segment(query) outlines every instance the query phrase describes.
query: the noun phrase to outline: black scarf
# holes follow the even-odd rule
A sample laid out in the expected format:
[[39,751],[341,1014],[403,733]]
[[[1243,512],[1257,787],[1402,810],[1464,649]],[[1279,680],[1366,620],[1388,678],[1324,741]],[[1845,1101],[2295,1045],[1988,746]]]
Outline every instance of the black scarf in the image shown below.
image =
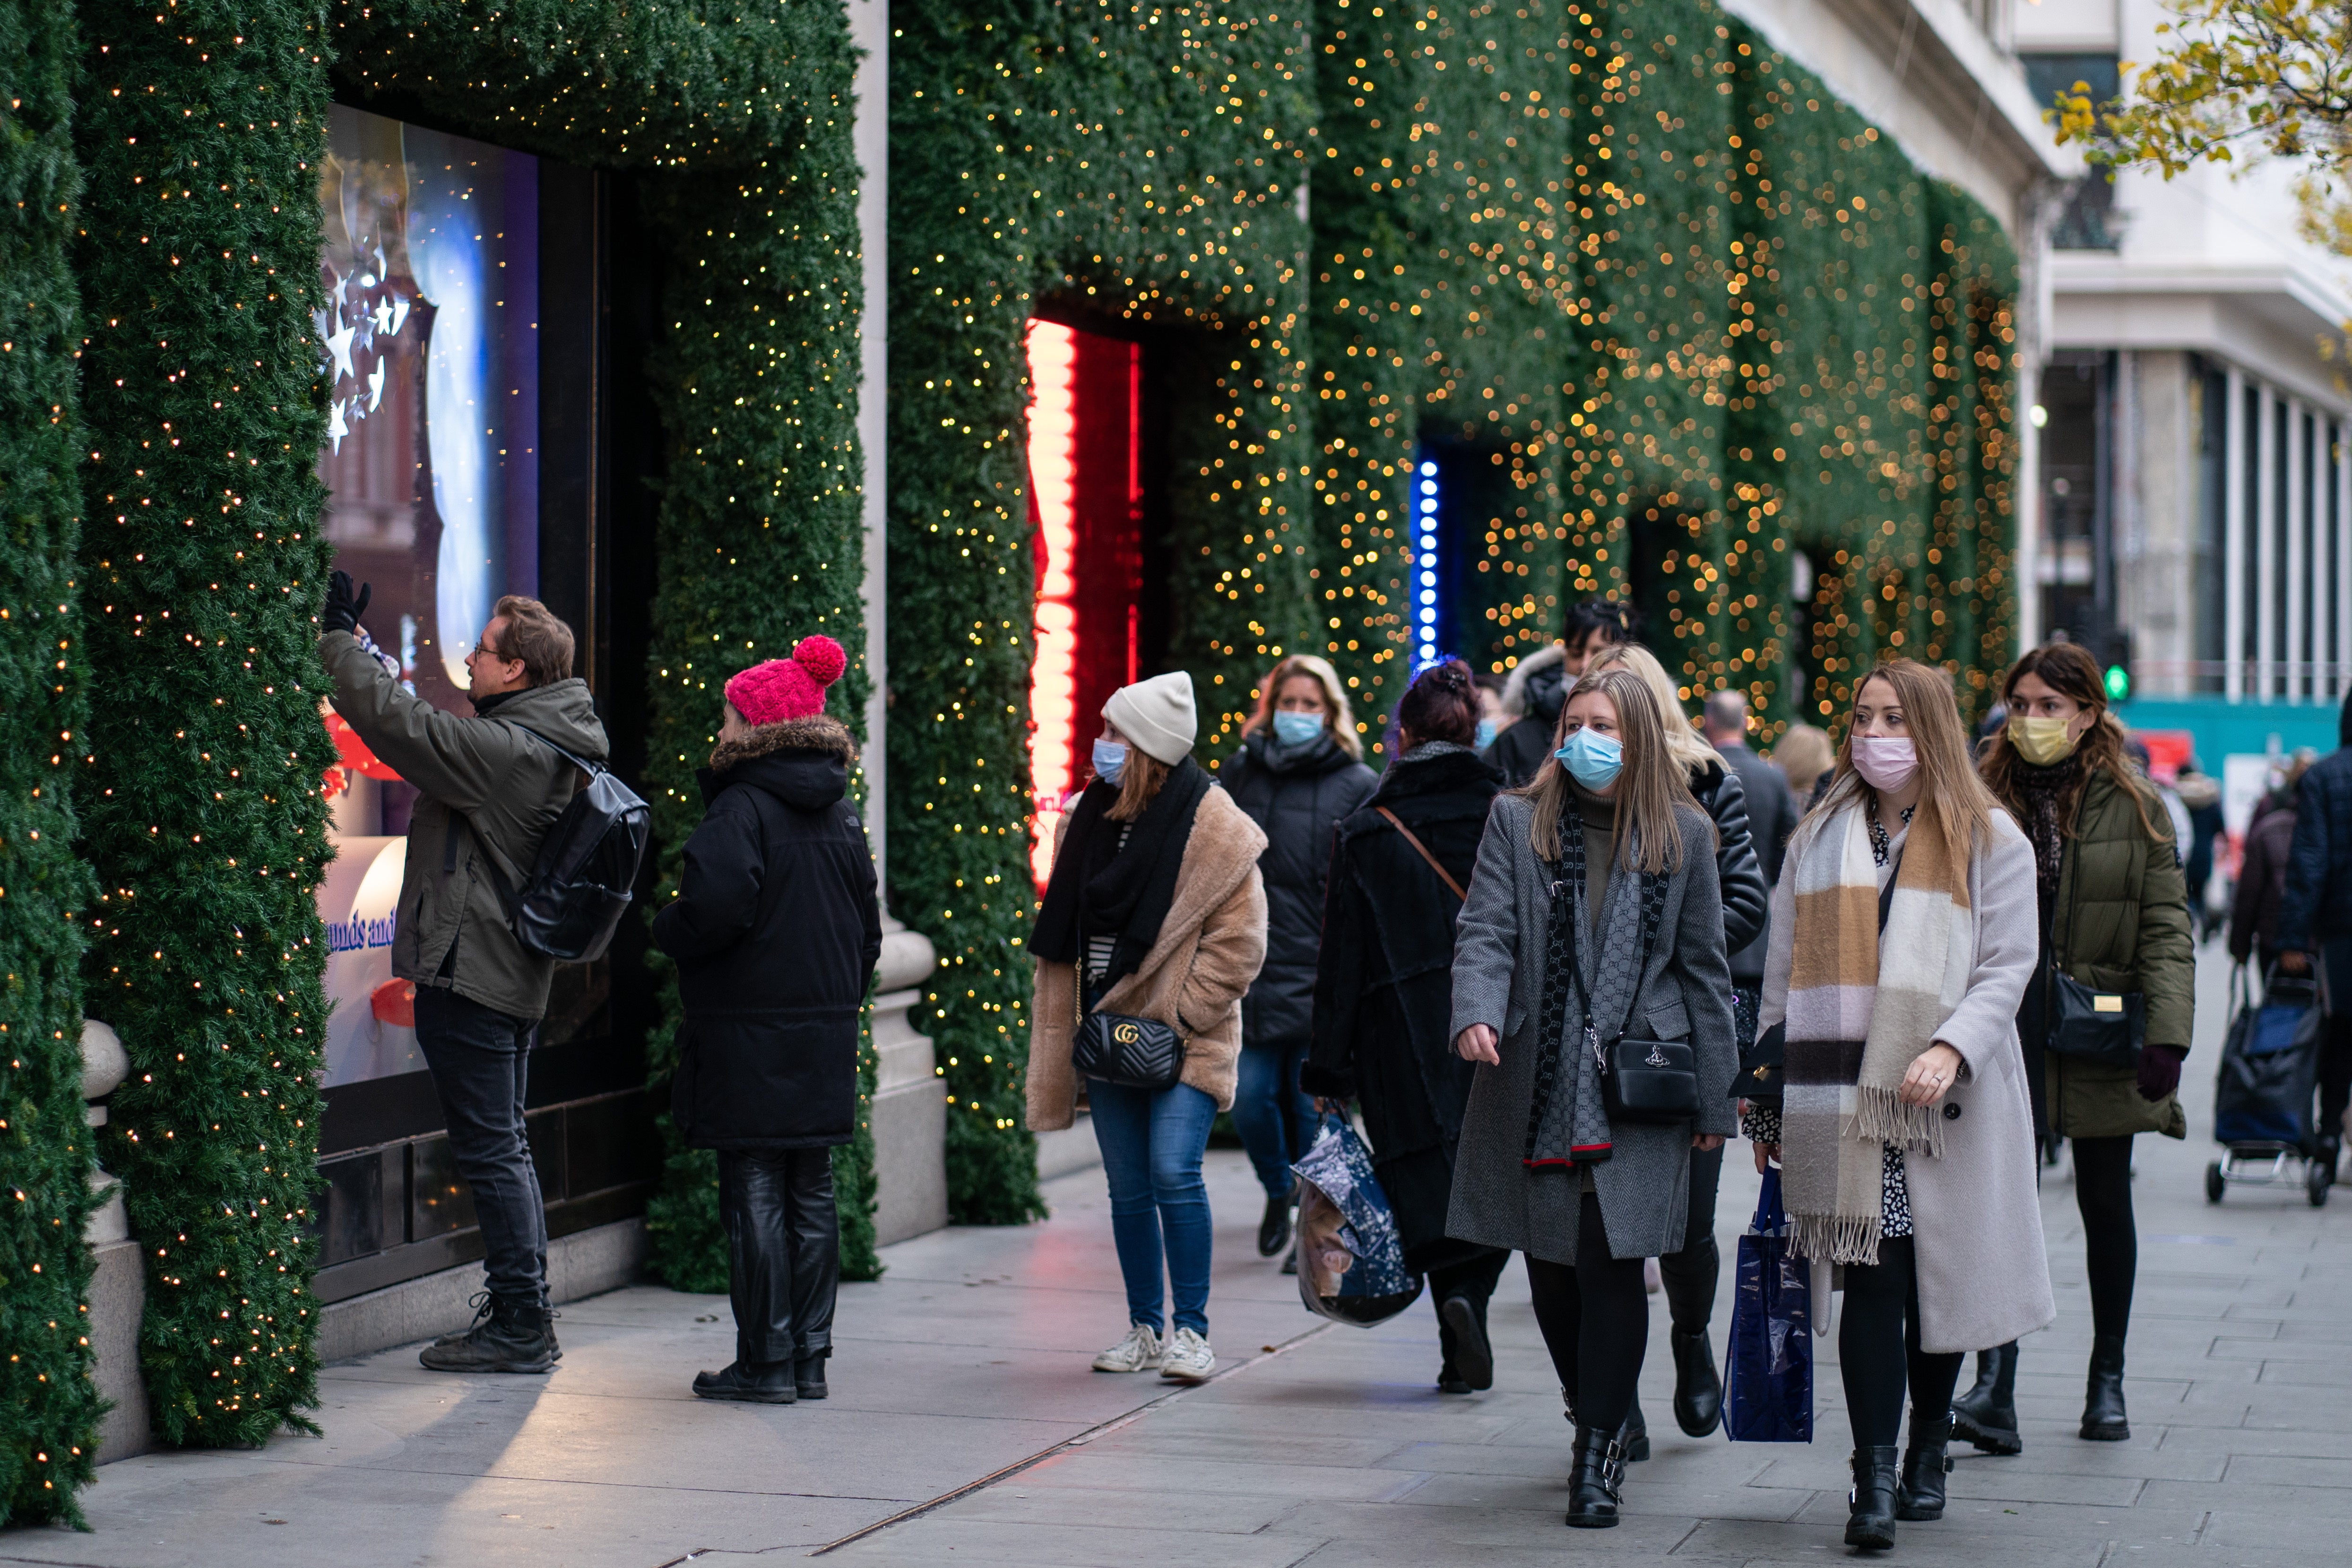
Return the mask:
[[2011,776],[2023,807],[2020,825],[2035,852],[2038,903],[2043,931],[2048,931],[2063,866],[2064,845],[2076,798],[2084,781],[2083,758],[2078,751],[2050,766],[2034,766],[2020,759],[2012,763]]
[[1085,791],[1072,814],[1032,938],[1032,952],[1042,960],[1079,963],[1089,937],[1116,934],[1111,963],[1101,982],[1104,990],[1138,968],[1152,948],[1172,903],[1181,866],[1200,802],[1213,784],[1209,774],[1189,755],[1176,766],[1120,847],[1120,825],[1105,815],[1118,797],[1118,787],[1098,780]]

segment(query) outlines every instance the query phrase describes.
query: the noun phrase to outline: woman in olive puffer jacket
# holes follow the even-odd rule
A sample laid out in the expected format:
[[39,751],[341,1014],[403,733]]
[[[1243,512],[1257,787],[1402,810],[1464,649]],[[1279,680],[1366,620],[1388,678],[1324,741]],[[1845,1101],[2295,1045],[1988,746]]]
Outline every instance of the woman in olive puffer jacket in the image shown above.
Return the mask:
[[[2071,1139],[2076,1201],[2084,1221],[2095,1339],[2080,1436],[2115,1442],[2129,1436],[2121,1381],[2137,1258],[2130,1178],[2132,1137],[2145,1131],[2184,1139],[2188,1125],[2176,1091],[2194,1026],[2194,953],[2187,889],[2172,825],[2158,793],[2126,753],[2123,729],[2107,710],[2100,666],[2079,644],[2055,643],[2031,651],[2011,669],[2001,688],[2008,726],[1987,745],[1978,765],[1993,794],[2024,830],[2035,851],[2041,956],[2018,1016],[2039,1142]],[[2050,1051],[2053,977],[2060,973],[2100,994],[2140,993],[2144,1003],[2144,1042],[2135,1067],[2113,1066]],[[2014,1343],[1980,1354],[1977,1385],[1954,1403],[1955,1432],[1988,1453],[2021,1452],[2013,1401]]]

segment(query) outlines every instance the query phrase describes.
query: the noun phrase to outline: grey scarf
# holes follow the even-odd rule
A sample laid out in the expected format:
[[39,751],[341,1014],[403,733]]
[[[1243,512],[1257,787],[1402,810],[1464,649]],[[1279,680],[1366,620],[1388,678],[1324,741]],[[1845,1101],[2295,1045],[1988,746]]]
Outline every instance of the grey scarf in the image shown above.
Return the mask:
[[1574,809],[1561,814],[1561,861],[1550,869],[1554,879],[1538,1060],[1523,1162],[1529,1169],[1564,1169],[1609,1159],[1613,1145],[1600,1080],[1597,1047],[1621,1035],[1638,994],[1643,961],[1644,896],[1660,879],[1633,870],[1640,848],[1630,833],[1620,843],[1605,898],[1600,941],[1592,942],[1582,815]]

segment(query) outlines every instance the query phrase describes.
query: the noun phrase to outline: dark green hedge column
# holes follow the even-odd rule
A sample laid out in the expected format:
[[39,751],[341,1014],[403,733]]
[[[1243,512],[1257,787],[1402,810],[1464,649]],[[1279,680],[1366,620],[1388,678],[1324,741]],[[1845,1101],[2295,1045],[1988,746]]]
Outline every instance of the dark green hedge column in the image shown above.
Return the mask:
[[324,947],[314,900],[326,858],[322,773],[336,759],[320,721],[316,615],[328,552],[316,526],[322,494],[313,471],[325,422],[312,323],[320,241],[316,188],[327,98],[315,6],[278,0],[186,0],[169,9],[96,0],[82,6],[84,82],[78,140],[88,187],[76,260],[84,301],[87,454],[80,563],[94,684],[81,845],[100,882],[84,972],[89,1010],[120,1030],[133,1066],[114,1103],[105,1163],[126,1181],[131,1229],[148,1262],[142,1360],[156,1436],[175,1445],[252,1446],[316,1402],[310,1207],[315,1185]]
[[90,1477],[100,1404],[92,1384],[84,1300],[92,1268],[83,1236],[90,1153],[79,1089],[79,917],[94,889],[74,846],[73,791],[84,785],[84,650],[74,552],[79,527],[78,293],[67,261],[80,185],[69,140],[76,39],[71,11],[41,0],[5,0],[0,13],[0,1525],[78,1518],[72,1495]]

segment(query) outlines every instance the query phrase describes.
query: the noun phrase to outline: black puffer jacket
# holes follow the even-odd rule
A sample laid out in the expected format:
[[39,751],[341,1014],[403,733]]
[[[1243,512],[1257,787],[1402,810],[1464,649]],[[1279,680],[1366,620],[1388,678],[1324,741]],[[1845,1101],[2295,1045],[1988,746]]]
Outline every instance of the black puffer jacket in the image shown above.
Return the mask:
[[1336,1100],[1359,1099],[1373,1148],[1373,1163],[1394,1210],[1410,1265],[1421,1269],[1445,1265],[1468,1244],[1448,1243],[1444,1232],[1455,1149],[1475,1068],[1452,1052],[1449,1031],[1457,899],[1377,807],[1393,812],[1466,889],[1500,779],[1467,749],[1453,747],[1401,759],[1389,768],[1368,803],[1339,825],[1333,845],[1322,963],[1317,972],[1313,1041],[1300,1080],[1307,1092]]
[[1517,719],[1486,751],[1482,759],[1499,772],[1505,787],[1517,787],[1529,783],[1553,748],[1551,742],[1570,685],[1565,665],[1566,649],[1556,643],[1528,656],[1514,668],[1503,693],[1503,707]]
[[1333,829],[1371,795],[1378,780],[1369,768],[1350,757],[1328,732],[1305,748],[1281,748],[1265,730],[1251,733],[1221,770],[1219,782],[1267,837],[1259,863],[1268,908],[1265,960],[1243,1004],[1243,1038],[1245,1047],[1280,1047],[1305,1041],[1308,1034]]
[[859,1016],[882,942],[875,870],[859,815],[845,796],[852,741],[841,723],[822,715],[759,728],[741,740],[721,743],[699,777],[707,813],[685,847],[680,890],[652,923],[652,941],[678,964],[685,1014],[670,1108],[679,1129],[695,1147],[775,1150],[847,1143],[855,1128]]
[[1719,838],[1718,870],[1727,952],[1738,952],[1766,929],[1769,914],[1769,892],[1751,835],[1741,780],[1717,759],[1689,769],[1690,791],[1716,824]]
[[[2299,786],[2296,827],[2293,839],[2279,925],[2281,944],[2300,951],[2316,950],[2352,940],[2352,695],[2347,695],[2339,716],[2339,749],[2307,770]],[[2331,955],[2331,980],[2340,984],[2347,979],[2340,967],[2352,960]]]

